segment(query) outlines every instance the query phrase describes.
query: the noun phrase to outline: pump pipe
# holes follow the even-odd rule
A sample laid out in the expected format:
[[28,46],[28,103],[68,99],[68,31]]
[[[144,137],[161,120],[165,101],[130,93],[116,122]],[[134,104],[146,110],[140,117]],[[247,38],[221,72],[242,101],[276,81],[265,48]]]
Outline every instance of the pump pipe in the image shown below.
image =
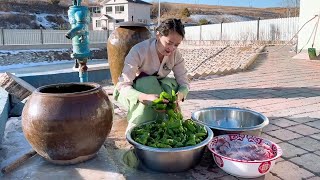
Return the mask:
[[90,20],[89,11],[87,7],[85,6],[81,6],[81,0],[73,0],[73,5],[69,7],[68,14],[69,21],[71,25],[71,29],[66,33],[65,37],[72,40],[73,52],[70,57],[75,59],[75,68],[79,67],[79,74],[80,82],[88,82],[88,71],[87,73],[88,68],[86,64],[87,64],[87,60],[91,57],[91,53],[89,47],[89,34],[88,27]]

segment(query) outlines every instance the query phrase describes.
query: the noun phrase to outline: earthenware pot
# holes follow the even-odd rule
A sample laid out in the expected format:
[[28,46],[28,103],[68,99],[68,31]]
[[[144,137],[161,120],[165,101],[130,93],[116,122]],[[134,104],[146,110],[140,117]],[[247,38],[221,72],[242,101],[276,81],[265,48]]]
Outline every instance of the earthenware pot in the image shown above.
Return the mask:
[[116,28],[110,35],[108,39],[107,45],[108,61],[110,68],[111,75],[113,84],[116,84],[118,81],[119,76],[120,76],[124,65],[124,61],[126,56],[132,47],[136,44],[144,40],[151,38],[151,34],[149,30],[145,27],[145,24],[140,23],[126,22],[122,22],[124,23],[119,23],[119,27]]
[[36,152],[47,160],[57,164],[75,164],[92,158],[100,148],[104,142],[111,129],[113,121],[113,107],[107,95],[99,84],[93,83],[67,83],[65,84],[56,84],[43,86],[37,89],[32,93],[23,109],[22,116],[22,126],[24,134],[26,138]]

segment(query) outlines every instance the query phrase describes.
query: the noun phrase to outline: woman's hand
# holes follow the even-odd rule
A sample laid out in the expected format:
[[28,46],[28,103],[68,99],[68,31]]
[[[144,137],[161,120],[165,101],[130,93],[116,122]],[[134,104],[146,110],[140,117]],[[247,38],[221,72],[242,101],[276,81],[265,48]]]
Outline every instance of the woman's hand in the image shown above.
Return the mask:
[[176,97],[177,97],[176,101],[177,103],[185,101],[184,100],[184,96],[181,92],[177,92],[179,93],[176,93]]
[[174,103],[176,104],[176,108],[174,110],[177,112],[181,112],[181,109],[179,103],[184,101],[184,95],[182,93],[178,92],[177,94],[176,92],[176,97],[177,97],[176,101]]
[[[152,104],[153,101],[159,98],[159,95],[157,94],[149,94],[141,93],[143,94],[139,95],[139,101],[142,103],[146,105],[148,105]],[[164,98],[163,103],[168,103],[168,100],[165,100]]]

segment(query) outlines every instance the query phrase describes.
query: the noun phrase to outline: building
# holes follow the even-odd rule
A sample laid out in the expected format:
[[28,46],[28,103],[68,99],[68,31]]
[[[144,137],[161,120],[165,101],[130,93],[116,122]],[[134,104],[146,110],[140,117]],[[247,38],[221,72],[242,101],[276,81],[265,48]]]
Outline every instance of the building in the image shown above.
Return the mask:
[[105,29],[112,30],[115,28],[115,24],[121,22],[131,21],[143,23],[147,24],[151,23],[150,14],[151,4],[143,1],[141,0],[105,0],[101,2],[102,7],[100,16],[98,17],[93,16],[92,18],[93,30],[101,30]]
[[[95,5],[89,5],[88,7],[90,14],[91,20],[95,18],[95,19],[100,17],[101,15],[101,11],[102,7],[98,4],[93,4]],[[93,30],[93,22],[92,20],[89,26],[89,29],[92,30]]]
[[311,48],[314,40],[314,49],[315,47],[317,51],[317,55],[319,53],[320,45],[320,24],[318,28],[316,28],[318,22],[319,24],[319,20],[318,17],[314,18],[313,20],[308,23],[306,22],[308,21],[317,15],[320,15],[320,2],[319,0],[315,1],[305,0],[300,0],[300,10],[299,25],[299,29],[300,27],[301,29],[304,24],[306,25],[301,30],[298,35],[298,53],[302,48],[302,52],[307,52],[308,48]]

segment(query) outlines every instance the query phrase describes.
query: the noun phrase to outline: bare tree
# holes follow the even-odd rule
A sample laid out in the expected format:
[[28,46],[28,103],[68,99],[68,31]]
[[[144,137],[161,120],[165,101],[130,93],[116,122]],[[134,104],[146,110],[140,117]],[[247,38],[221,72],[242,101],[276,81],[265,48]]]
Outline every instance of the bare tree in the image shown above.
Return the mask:
[[[282,6],[287,8],[287,17],[290,17],[292,13],[293,15],[294,16],[298,16],[298,9],[300,6],[300,0],[282,0]],[[291,12],[292,8],[294,11],[295,12]]]

